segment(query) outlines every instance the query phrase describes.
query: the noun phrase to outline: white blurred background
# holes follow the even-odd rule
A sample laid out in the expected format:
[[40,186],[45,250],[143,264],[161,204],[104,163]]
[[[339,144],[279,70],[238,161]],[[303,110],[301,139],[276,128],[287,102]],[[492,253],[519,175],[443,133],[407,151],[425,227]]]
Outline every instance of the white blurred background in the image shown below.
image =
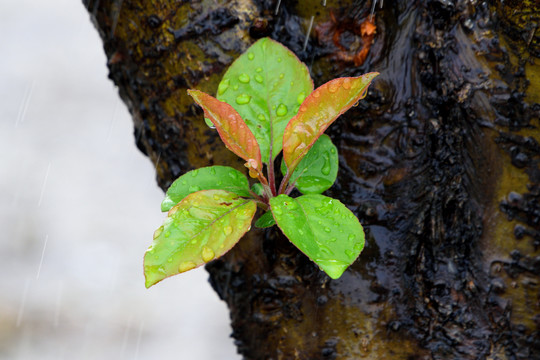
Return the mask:
[[161,191],[156,185],[153,165],[135,148],[132,122],[112,83],[107,77],[106,60],[100,39],[90,20],[81,0],[1,0],[0,5],[0,337],[0,359],[240,359],[232,342],[227,309],[210,287],[205,270],[200,269],[166,280],[149,290],[145,290],[142,270],[142,257],[164,217],[160,212]]

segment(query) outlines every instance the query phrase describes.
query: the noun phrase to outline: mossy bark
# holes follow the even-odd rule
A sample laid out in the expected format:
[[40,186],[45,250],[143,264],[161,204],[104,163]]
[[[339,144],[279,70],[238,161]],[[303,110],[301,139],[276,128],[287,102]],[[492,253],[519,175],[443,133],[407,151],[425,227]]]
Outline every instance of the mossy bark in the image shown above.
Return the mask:
[[[196,1],[156,0],[84,0],[104,43],[111,77],[134,118],[136,145],[156,163],[158,184],[164,189],[184,171],[213,164],[232,165],[242,170],[242,163],[220,143],[215,132],[205,126],[201,112],[185,92],[188,87],[214,93],[225,68],[258,37],[270,36],[293,50],[310,68],[316,87],[334,77],[359,75],[369,71],[380,72],[366,99],[339,119],[329,132],[341,155],[338,182],[327,193],[338,198],[357,214],[366,229],[367,245],[357,262],[338,280],[331,280],[275,230],[252,231],[229,254],[207,265],[213,287],[229,307],[238,351],[247,359],[540,359],[540,30],[539,1],[489,1],[464,0],[388,1],[375,11],[376,34],[370,38],[362,32],[361,25],[370,15],[371,1],[200,0]],[[367,57],[363,63],[358,55],[367,48]]]

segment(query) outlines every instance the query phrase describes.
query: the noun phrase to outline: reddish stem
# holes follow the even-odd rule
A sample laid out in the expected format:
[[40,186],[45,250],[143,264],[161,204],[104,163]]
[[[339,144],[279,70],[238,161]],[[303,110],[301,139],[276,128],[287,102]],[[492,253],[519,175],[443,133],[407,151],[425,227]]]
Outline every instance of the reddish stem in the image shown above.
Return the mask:
[[275,179],[274,166],[274,162],[272,159],[272,155],[270,155],[270,159],[268,165],[268,173],[269,185],[273,196],[277,196]]

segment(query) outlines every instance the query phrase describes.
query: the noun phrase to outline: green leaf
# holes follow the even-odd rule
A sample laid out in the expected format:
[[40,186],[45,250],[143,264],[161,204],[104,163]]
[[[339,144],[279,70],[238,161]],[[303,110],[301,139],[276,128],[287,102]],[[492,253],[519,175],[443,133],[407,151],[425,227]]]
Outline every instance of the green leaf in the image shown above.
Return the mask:
[[259,146],[253,134],[239,114],[232,106],[198,90],[188,90],[188,94],[203,108],[205,117],[211,120],[215,126],[222,140],[231,151],[248,162],[251,168],[258,172],[262,170],[261,156]]
[[284,132],[283,143],[283,154],[284,160],[289,170],[293,171],[303,157],[309,150],[322,133],[341,115],[366,95],[368,86],[379,73],[373,72],[357,77],[337,78],[326,83],[318,88],[309,95],[302,104],[297,115],[290,120]]
[[288,122],[298,111],[299,106],[305,98],[313,89],[313,84],[306,66],[288,49],[282,45],[268,38],[263,38],[256,42],[230,66],[219,85],[217,98],[230,104],[237,110],[253,133],[260,146],[263,162],[268,163],[270,156],[270,147],[272,143],[272,160],[278,155],[282,148],[283,132]]
[[194,192],[202,190],[220,189],[232,192],[240,196],[251,197],[249,190],[249,184],[246,176],[239,171],[231,167],[221,166],[211,166],[197,169],[188,172],[176,179],[168,189],[165,198],[161,204],[161,209],[163,212],[168,211],[174,206],[188,195]]
[[[328,135],[323,134],[303,158],[295,169],[289,181],[291,184],[295,182],[296,187],[302,194],[319,194],[325,191],[332,186],[336,179],[338,168],[338,156],[337,149]],[[281,162],[281,170],[284,176],[286,174],[287,168],[284,161]]]
[[337,200],[318,194],[304,195],[295,199],[283,194],[270,199],[271,210],[278,226],[294,245],[295,245],[333,279],[339,278],[349,265],[354,262],[364,247],[364,234],[363,229],[357,218],[347,207]]
[[264,187],[259,183],[255,183],[251,186],[251,190],[256,194],[259,196],[263,196],[264,194]]
[[276,224],[271,211],[269,211],[265,213],[255,222],[255,226],[259,228],[265,228],[270,227]]
[[241,237],[250,229],[252,220],[256,210],[256,204],[253,200],[241,198],[236,194],[222,190],[203,190],[189,195],[170,210],[164,223],[154,234],[154,241],[144,256],[144,270],[147,288],[168,277],[195,268],[223,255],[234,246]]

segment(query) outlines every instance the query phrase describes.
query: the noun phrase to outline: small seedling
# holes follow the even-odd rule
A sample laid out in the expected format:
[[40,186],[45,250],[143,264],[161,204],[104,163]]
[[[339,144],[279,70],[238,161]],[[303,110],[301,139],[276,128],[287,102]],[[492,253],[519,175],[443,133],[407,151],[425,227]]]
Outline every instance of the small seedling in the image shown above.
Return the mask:
[[[260,181],[250,187],[248,179],[242,172],[227,166],[210,166],[191,171],[181,176],[170,186],[161,207],[168,215],[162,226],[154,234],[153,243],[145,254],[144,265],[147,288],[165,278],[200,266],[224,254],[231,249],[250,228],[258,206],[265,212],[254,224],[262,228],[277,225],[288,239],[333,279],[337,279],[356,259],[364,247],[364,231],[356,216],[341,202],[320,194],[333,185],[337,175],[338,161],[337,149],[323,132],[341,115],[365,96],[368,86],[379,73],[369,73],[359,77],[346,77],[332,80],[313,91],[313,83],[307,68],[290,50],[270,39],[264,38],[255,43],[231,65],[219,85],[217,98],[197,90],[188,90],[189,95],[202,107],[207,124],[217,130],[226,147],[243,159],[251,177]],[[282,178],[279,187],[273,163],[282,150],[284,155],[280,166]],[[304,195],[295,198],[288,196],[295,187]]]

